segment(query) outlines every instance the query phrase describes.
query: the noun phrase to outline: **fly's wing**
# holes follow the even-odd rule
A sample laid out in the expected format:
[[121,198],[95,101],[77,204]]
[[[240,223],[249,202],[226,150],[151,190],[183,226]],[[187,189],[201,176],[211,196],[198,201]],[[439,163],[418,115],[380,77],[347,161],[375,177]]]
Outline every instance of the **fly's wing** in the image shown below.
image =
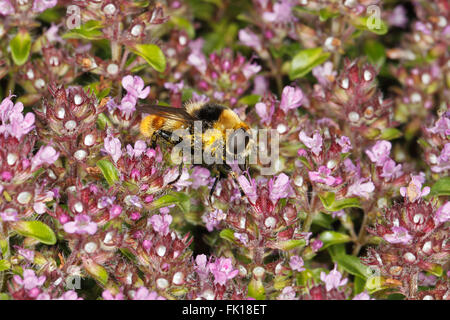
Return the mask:
[[190,123],[198,119],[189,114],[184,108],[180,108],[172,107],[157,105],[142,105],[137,107],[138,112],[150,114],[159,116],[167,119],[171,119],[176,121],[180,121],[186,123]]

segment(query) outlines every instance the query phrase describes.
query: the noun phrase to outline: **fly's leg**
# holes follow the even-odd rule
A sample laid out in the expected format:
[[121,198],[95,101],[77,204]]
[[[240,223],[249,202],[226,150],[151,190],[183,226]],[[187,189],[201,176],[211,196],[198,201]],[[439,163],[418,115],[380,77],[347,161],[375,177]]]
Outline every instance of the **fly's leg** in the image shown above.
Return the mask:
[[170,185],[171,185],[177,182],[180,178],[182,174],[183,164],[184,163],[180,163],[179,168],[179,170],[177,178],[169,183],[167,184]]

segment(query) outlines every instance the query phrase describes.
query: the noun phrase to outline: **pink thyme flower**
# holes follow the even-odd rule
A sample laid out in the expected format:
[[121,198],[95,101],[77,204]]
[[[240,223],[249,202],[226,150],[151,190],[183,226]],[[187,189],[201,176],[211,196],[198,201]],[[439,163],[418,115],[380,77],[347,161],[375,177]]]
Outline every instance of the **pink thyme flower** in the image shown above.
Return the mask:
[[150,87],[148,86],[144,88],[145,84],[142,78],[138,76],[134,76],[128,75],[122,79],[122,85],[127,91],[127,93],[131,95],[137,99],[137,98],[144,99],[149,95],[150,91]]
[[207,277],[210,271],[208,265],[208,260],[206,255],[202,254],[201,255],[197,255],[195,259],[195,264],[194,268],[201,280],[205,280]]
[[289,262],[290,267],[292,270],[300,272],[305,270],[307,269],[303,268],[304,264],[304,262],[302,258],[296,255],[292,255]]
[[255,203],[257,199],[257,192],[256,194],[257,189],[256,187],[255,180],[250,178],[250,182],[244,175],[240,175],[237,179],[238,182],[242,189],[242,190],[246,195],[250,201],[250,202]]
[[184,86],[184,82],[182,79],[181,81],[177,83],[173,83],[169,82],[164,83],[164,87],[169,90],[170,90],[172,94],[176,94],[181,92]]
[[322,248],[323,244],[322,240],[316,239],[311,243],[311,247],[314,252],[316,252]]
[[[119,105],[115,105],[121,112],[122,116],[129,118],[136,110],[137,98],[134,96],[130,94],[126,94],[122,99],[120,104]],[[113,100],[110,100],[112,105],[114,104]]]
[[342,182],[342,178],[338,177],[334,177],[331,175],[331,171],[328,167],[324,166],[320,166],[318,171],[309,171],[308,173],[310,180],[314,182],[323,183],[329,186],[332,186],[340,184]]
[[439,134],[441,137],[446,138],[448,131],[449,133],[450,127],[450,118],[444,115],[436,121],[434,126],[431,128],[427,129],[427,131],[432,133],[435,134]]
[[18,221],[18,214],[16,210],[9,208],[2,212],[0,212],[0,218],[1,218],[3,222]]
[[401,187],[400,190],[400,194],[404,197],[408,197],[408,198],[410,202],[414,202],[429,194],[431,190],[430,187],[424,187],[422,190],[422,184],[424,180],[423,176],[419,175],[411,175],[411,180],[408,186],[409,187]]
[[27,290],[30,290],[43,285],[47,277],[43,276],[37,277],[33,269],[25,269],[23,272],[23,276],[15,275],[13,277],[13,281],[22,286]]
[[254,88],[251,94],[264,95],[268,89],[268,82],[265,76],[261,75],[258,75],[254,77],[253,81],[254,85]]
[[34,0],[32,10],[33,12],[40,13],[44,11],[57,5],[57,0]]
[[200,51],[195,51],[197,52],[192,52],[188,57],[187,63],[192,66],[193,66],[202,74],[204,74],[206,72],[207,68],[207,63],[206,58],[202,52]]
[[395,161],[389,158],[387,159],[386,159],[383,165],[382,171],[383,172],[379,175],[384,178],[388,181],[394,179],[398,178],[402,173],[402,165],[400,164],[396,165]]
[[66,292],[57,299],[55,300],[83,300],[83,298],[77,296],[79,295],[73,290],[71,290]]
[[389,159],[389,154],[392,146],[390,142],[385,140],[379,140],[381,141],[377,141],[375,145],[369,150],[364,151],[366,152],[372,162],[376,163],[377,166],[383,166],[385,162]]
[[263,20],[268,21],[266,22],[281,23],[286,23],[290,22],[293,18],[291,10],[294,4],[293,4],[291,0],[282,0],[278,2],[276,2],[273,6],[273,11],[271,12],[264,12],[262,16]]
[[211,272],[214,276],[214,281],[216,284],[225,285],[228,280],[232,279],[237,275],[239,271],[237,269],[233,269],[232,260],[229,258],[221,258],[223,257],[216,259],[214,263],[209,262],[208,267]]
[[242,72],[244,75],[246,79],[250,79],[252,76],[256,74],[261,70],[261,66],[255,63],[246,63],[242,68]]
[[155,291],[149,292],[149,290],[145,287],[140,287],[135,293],[133,297],[133,300],[167,300],[163,297],[158,295]]
[[29,250],[24,248],[18,247],[16,247],[17,249],[18,254],[22,256],[27,260],[30,262],[34,262],[35,252],[33,250]]
[[450,169],[450,143],[446,143],[439,156],[437,160],[437,165],[431,167],[431,170],[438,173],[443,172]]
[[119,160],[122,155],[121,144],[120,140],[117,138],[113,137],[112,133],[109,130],[107,136],[104,140],[104,148],[101,150],[103,151],[110,155],[115,163]]
[[277,300],[295,300],[296,294],[296,293],[293,287],[291,286],[288,286],[284,287],[281,293],[277,298]]
[[110,219],[113,219],[119,216],[122,212],[122,207],[119,205],[112,205],[109,211],[109,215]]
[[407,244],[414,238],[408,232],[408,230],[403,227],[399,227],[395,226],[390,230],[394,233],[390,234],[386,234],[382,237],[388,242],[394,244]]
[[27,113],[24,117],[23,112],[24,107],[22,103],[18,101],[15,105],[11,99],[13,96],[12,94],[4,99],[0,104],[0,119],[2,123],[0,125],[0,134],[4,134],[6,137],[10,135],[18,139],[19,139],[24,135],[28,133],[33,129],[34,129],[35,117],[33,113]]
[[197,189],[202,186],[207,186],[209,182],[210,175],[211,175],[209,170],[205,168],[198,166],[197,166],[193,169],[192,176],[191,174],[193,181],[191,186],[193,189]]
[[356,294],[352,300],[374,300],[376,299],[371,298],[368,293],[364,291],[357,295]]
[[222,220],[226,219],[226,215],[223,211],[219,209],[216,209],[202,216],[202,219],[205,224],[206,227],[209,232],[212,232],[214,228],[215,228],[219,225]]
[[106,300],[124,300],[124,296],[122,292],[120,292],[115,295],[109,290],[104,290],[102,294],[103,299]]
[[404,28],[406,25],[408,21],[407,15],[404,6],[400,5],[399,5],[394,8],[394,9],[388,18],[388,23],[393,26]]
[[271,179],[268,184],[269,188],[269,197],[273,204],[277,203],[279,199],[285,198],[288,197],[291,191],[291,187],[290,183],[289,178],[286,174],[282,173],[275,178],[276,179]]
[[333,71],[333,63],[329,61],[328,61],[321,65],[314,68],[313,67],[312,73],[313,75],[318,81],[321,85],[326,86],[334,81],[335,77],[336,77],[337,73],[336,71]]
[[341,137],[336,139],[337,144],[342,147],[342,152],[345,153],[349,152],[352,148],[351,142],[349,138],[347,136],[343,136]]
[[302,90],[299,88],[289,86],[285,86],[283,90],[280,104],[280,108],[282,109],[284,113],[287,113],[290,109],[294,109],[299,107],[300,105],[301,107],[302,101],[304,96]]
[[270,108],[268,107],[266,103],[260,102],[259,102],[255,104],[255,108],[256,112],[261,119],[261,123],[268,125],[270,124],[271,120],[275,110],[275,108],[273,104],[271,104]]
[[154,230],[163,236],[168,234],[170,230],[169,227],[173,219],[171,215],[169,214],[164,214],[162,215],[153,215],[149,220]]
[[260,51],[262,48],[261,42],[258,36],[259,35],[257,35],[247,28],[245,29],[240,30],[238,35],[239,37],[239,41],[244,45],[252,48],[257,51]]
[[242,244],[247,245],[249,240],[248,235],[245,233],[236,233],[235,231],[234,236],[234,238],[241,242]]
[[10,2],[10,0],[0,0],[0,14],[5,16],[13,14],[15,12],[14,8]]
[[433,286],[435,285],[437,280],[436,277],[437,276],[431,275],[427,276],[425,273],[421,272],[420,272],[418,277],[418,281],[420,286]]
[[335,264],[333,269],[328,275],[324,272],[321,272],[320,277],[320,278],[324,283],[325,281],[326,289],[327,291],[331,291],[333,289],[337,289],[341,286],[345,285],[347,283],[348,279],[349,278],[342,279],[342,275],[337,269],[337,264]]
[[79,215],[75,216],[75,221],[68,222],[63,225],[65,232],[72,234],[72,233],[81,234],[87,233],[91,235],[95,234],[97,230],[97,225],[95,222],[91,222],[91,220],[89,216],[84,214]]
[[127,146],[127,154],[131,157],[139,158],[137,157],[139,157],[146,151],[147,147],[145,142],[141,140],[137,140],[134,145],[134,149],[129,143]]
[[375,186],[371,181],[365,182],[363,182],[367,179],[359,179],[350,186],[349,187],[347,192],[347,196],[355,195],[359,197],[364,197],[362,198],[368,199],[369,197],[369,193],[373,192],[375,190]]
[[322,137],[319,132],[315,132],[312,137],[307,136],[305,132],[301,131],[299,134],[299,138],[302,143],[307,147],[317,156],[319,155],[322,150],[323,141]]
[[434,219],[437,224],[444,223],[448,221],[450,221],[450,202],[448,201],[443,205],[436,211]]
[[53,147],[49,146],[42,146],[37,153],[32,159],[31,162],[32,166],[31,169],[32,171],[36,169],[38,167],[44,164],[52,164],[57,160],[59,156],[59,152],[56,151]]

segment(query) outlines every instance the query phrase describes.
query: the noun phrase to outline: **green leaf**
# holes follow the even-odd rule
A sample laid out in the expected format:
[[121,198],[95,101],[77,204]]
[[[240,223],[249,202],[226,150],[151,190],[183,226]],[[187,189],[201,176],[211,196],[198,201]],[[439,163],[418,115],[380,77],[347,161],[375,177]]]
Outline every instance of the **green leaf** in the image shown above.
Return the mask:
[[257,300],[265,300],[265,289],[263,284],[261,280],[253,279],[252,279],[248,286],[248,296],[253,298]]
[[91,276],[102,284],[105,285],[107,284],[109,278],[108,273],[105,268],[91,260],[92,259],[88,259],[83,261],[83,265],[85,269]]
[[119,173],[116,167],[110,161],[104,159],[100,160],[99,160],[96,164],[100,169],[107,182],[110,186],[115,184],[119,179]]
[[321,21],[325,21],[329,19],[329,18],[333,18],[339,16],[339,12],[330,11],[328,8],[323,8],[319,10],[319,17]]
[[0,272],[7,270],[11,267],[11,265],[9,261],[7,260],[2,259],[1,261],[0,259]]
[[23,236],[32,238],[37,240],[45,244],[52,245],[56,243],[56,237],[52,229],[47,225],[40,221],[20,221],[12,224],[12,229],[18,233]]
[[363,278],[358,276],[355,276],[354,285],[354,294],[356,295],[364,291],[366,282],[366,279]]
[[23,65],[28,59],[30,53],[31,47],[31,38],[30,34],[26,31],[21,30],[9,43],[13,60],[16,65]]
[[238,104],[248,105],[250,106],[254,105],[258,102],[260,101],[261,96],[256,94],[251,94],[246,96],[245,96],[238,100]]
[[233,242],[235,241],[234,234],[235,232],[231,229],[224,229],[219,233],[220,238],[224,239],[228,241]]
[[336,201],[333,202],[333,203],[329,209],[331,211],[338,211],[343,209],[352,207],[356,207],[360,208],[361,206],[360,200],[357,198],[346,198],[348,199],[343,199]]
[[325,62],[329,58],[330,54],[329,52],[323,52],[323,49],[319,47],[320,48],[314,48],[306,49],[302,50],[295,55],[291,62],[289,73],[290,80],[293,80],[304,76],[308,73],[315,67]]
[[378,138],[376,139],[388,140],[392,140],[400,137],[404,134],[401,131],[395,128],[388,128],[383,130],[381,136]]
[[134,53],[140,56],[146,60],[149,65],[159,72],[163,72],[166,68],[166,60],[164,55],[161,49],[157,45],[153,44],[137,44],[134,48],[130,48]]
[[386,23],[382,20],[378,18],[378,24],[376,23],[377,21],[372,17],[357,17],[356,19],[351,21],[351,22],[357,29],[362,30],[369,31],[379,35],[383,35],[387,33],[388,31],[388,27]]
[[359,258],[355,256],[351,255],[345,255],[347,254],[343,255],[337,255],[333,257],[333,260],[346,271],[351,274],[362,278],[365,279],[372,275],[370,268],[362,264]]
[[152,208],[154,209],[158,209],[164,207],[166,207],[170,205],[175,204],[185,213],[191,212],[190,211],[190,197],[186,194],[182,192],[172,192],[174,193],[167,194],[157,199],[152,202]]
[[330,214],[326,214],[322,212],[319,212],[318,214],[314,216],[313,221],[312,223],[316,225],[320,226],[326,229],[331,229],[333,221],[333,219]]
[[326,193],[318,195],[324,207],[327,208],[331,207],[335,199],[335,193],[331,192],[326,192]]
[[441,265],[433,263],[434,264],[431,264],[430,268],[425,270],[427,271],[433,275],[437,277],[441,277],[443,273],[443,269]]
[[276,242],[274,246],[279,249],[282,250],[288,251],[298,247],[301,247],[306,245],[306,243],[305,239],[292,239],[290,240]]
[[103,35],[102,31],[98,29],[104,28],[103,27],[103,25],[101,21],[91,20],[89,21],[88,21],[84,24],[65,33],[62,37],[64,39],[80,39],[95,40],[100,39]]
[[431,187],[431,190],[430,195],[435,196],[441,196],[445,195],[446,196],[450,195],[450,177],[444,177],[440,179]]
[[386,59],[385,47],[380,42],[373,40],[369,40],[365,42],[364,47],[364,51],[367,56],[370,63],[380,67],[383,65]]
[[185,31],[191,39],[195,37],[195,30],[193,25],[188,19],[178,16],[174,16],[171,16],[170,22],[181,30]]
[[0,300],[10,300],[10,298],[8,294],[4,293],[0,293]]
[[323,246],[320,250],[326,249],[327,247],[338,244],[345,243],[351,241],[351,239],[349,235],[333,231],[325,231],[320,234],[319,239],[323,242]]
[[97,120],[96,122],[100,130],[104,130],[105,129],[107,125],[111,127],[112,126],[112,122],[110,120],[104,113],[100,113],[98,116]]

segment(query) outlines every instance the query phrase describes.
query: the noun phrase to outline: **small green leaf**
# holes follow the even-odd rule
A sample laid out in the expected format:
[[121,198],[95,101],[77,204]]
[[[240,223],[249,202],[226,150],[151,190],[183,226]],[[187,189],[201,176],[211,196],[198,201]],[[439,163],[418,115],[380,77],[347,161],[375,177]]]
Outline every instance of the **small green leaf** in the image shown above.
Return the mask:
[[369,40],[365,42],[364,47],[364,51],[367,56],[370,63],[380,67],[383,65],[386,59],[385,47],[378,41],[373,40]]
[[0,300],[10,300],[10,298],[8,294],[4,293],[0,293]]
[[378,35],[383,35],[387,33],[388,31],[388,27],[386,23],[380,18],[376,19],[373,17],[358,17],[350,22],[358,29],[372,32]]
[[372,275],[370,268],[362,264],[359,258],[355,256],[351,255],[345,255],[347,254],[343,255],[337,255],[333,257],[333,260],[346,271],[351,274],[362,278],[365,279]]
[[320,48],[314,48],[306,49],[302,50],[295,55],[291,62],[289,73],[290,80],[293,80],[304,76],[308,73],[315,67],[325,62],[329,58],[330,54],[329,52],[323,52],[323,49],[319,47]]
[[351,239],[349,235],[333,231],[325,231],[320,234],[319,239],[323,242],[323,246],[320,250],[326,249],[327,247],[338,244],[345,243],[351,241]]
[[326,192],[326,193],[318,195],[324,207],[327,208],[331,207],[335,199],[335,193],[331,192]]
[[112,122],[110,120],[104,113],[100,113],[98,116],[97,121],[98,122],[96,122],[100,130],[104,130],[106,127],[107,126],[111,127],[112,126]]
[[379,139],[386,140],[392,140],[400,137],[404,134],[401,131],[395,128],[388,128],[383,130],[381,135],[379,138]]
[[105,285],[107,284],[109,278],[108,273],[105,268],[91,260],[92,259],[88,259],[83,261],[83,265],[85,269],[91,276],[102,284]]
[[176,26],[181,30],[185,31],[191,39],[195,37],[195,30],[193,25],[188,19],[178,16],[172,15],[170,21],[171,23]]
[[357,198],[346,198],[348,199],[343,199],[335,201],[333,203],[329,209],[331,211],[338,211],[343,209],[352,207],[356,207],[360,208],[361,206],[360,200]]
[[133,48],[131,48],[132,51],[146,60],[149,65],[159,72],[163,72],[166,68],[166,60],[164,55],[161,49],[157,45],[153,44],[138,44]]
[[235,232],[231,229],[224,229],[219,233],[220,238],[224,239],[228,241],[233,242],[235,241],[234,234]]
[[275,243],[274,247],[279,248],[277,249],[288,251],[298,247],[301,247],[306,245],[306,243],[305,239],[292,239],[290,240],[283,241],[277,242]]
[[23,236],[32,238],[37,240],[45,244],[52,245],[56,243],[56,237],[52,229],[47,225],[40,221],[20,221],[12,224],[12,229],[18,233]]
[[102,31],[100,30],[103,26],[102,21],[91,20],[89,21],[88,21],[84,24],[76,28],[74,28],[64,34],[63,34],[62,38],[65,39],[82,39],[93,40],[100,39],[103,35]]
[[173,204],[176,204],[184,213],[188,213],[190,210],[190,197],[186,194],[182,192],[172,192],[174,193],[167,194],[157,199],[152,202],[152,208],[154,209],[158,209],[164,207],[166,207]]
[[9,43],[13,60],[16,65],[23,65],[28,59],[30,53],[31,47],[31,38],[30,34],[26,31],[20,30],[18,33]]
[[115,184],[119,179],[119,173],[116,167],[110,161],[104,159],[100,160],[99,160],[96,164],[100,169],[107,182],[110,186]]
[[2,259],[1,261],[0,259],[0,272],[7,270],[11,267],[11,265],[9,261],[7,260]]
[[431,264],[430,268],[425,270],[435,276],[440,277],[441,277],[443,273],[443,269],[441,265],[437,264]]
[[319,15],[320,21],[325,21],[329,19],[329,18],[333,18],[339,16],[339,12],[335,12],[330,10],[327,8],[323,8],[319,10]]
[[440,179],[431,187],[431,192],[429,193],[433,196],[449,196],[450,194],[450,177],[444,177]]
[[240,104],[252,106],[259,102],[261,97],[260,95],[255,94],[252,94],[245,96],[238,100],[238,104]]
[[252,279],[248,286],[248,296],[253,298],[257,300],[264,300],[265,298],[265,289],[263,284],[261,280],[253,279]]
[[312,223],[316,225],[320,226],[326,229],[331,229],[332,223],[333,223],[333,219],[330,214],[326,214],[322,212],[319,212],[318,214],[314,216],[313,221]]
[[358,276],[355,276],[354,285],[354,294],[356,295],[364,291],[366,282],[366,279],[363,278]]

